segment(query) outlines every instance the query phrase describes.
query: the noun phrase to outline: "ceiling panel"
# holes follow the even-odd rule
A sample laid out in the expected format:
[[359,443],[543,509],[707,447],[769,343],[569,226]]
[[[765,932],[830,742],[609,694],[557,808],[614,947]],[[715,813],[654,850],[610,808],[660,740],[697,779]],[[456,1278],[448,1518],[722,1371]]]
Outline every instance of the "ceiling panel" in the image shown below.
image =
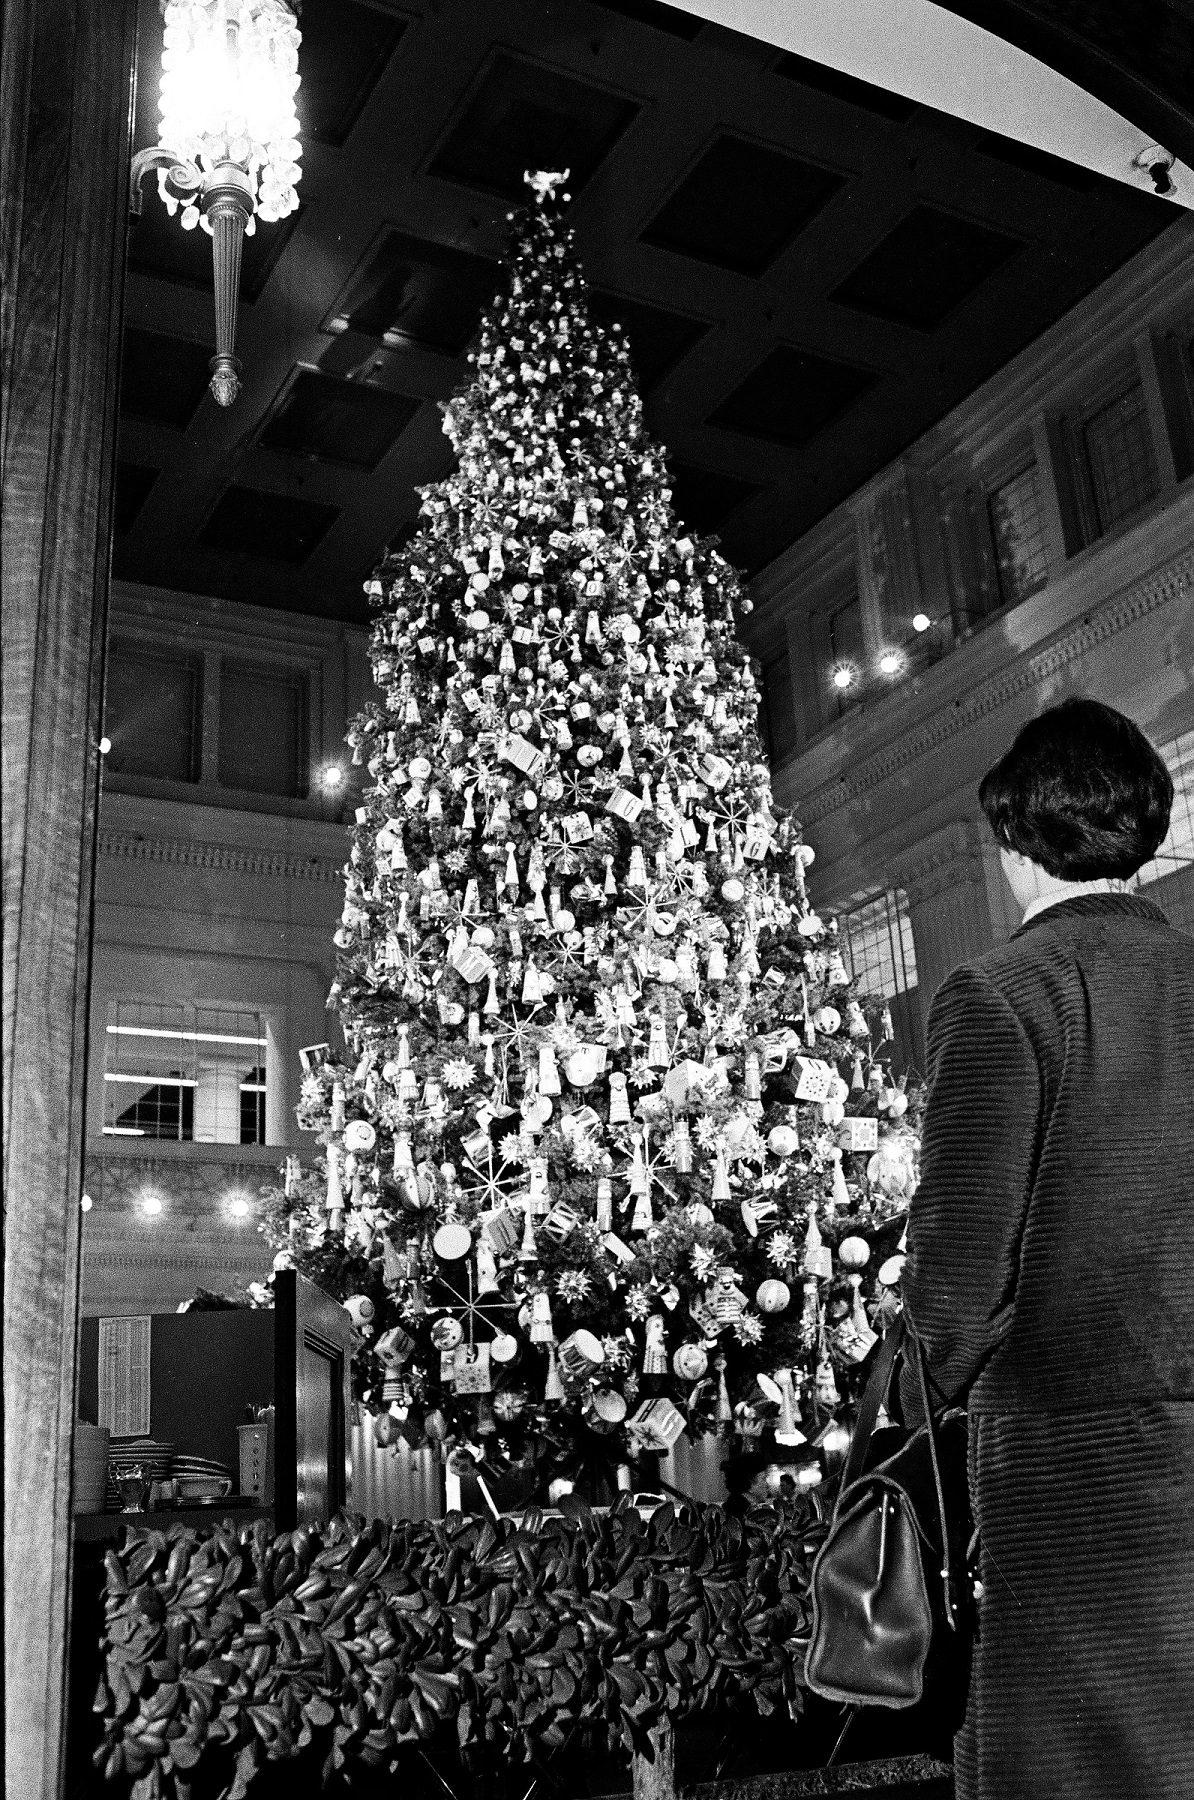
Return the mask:
[[759,276],[843,184],[844,177],[779,151],[724,133],[714,140],[640,236],[644,243],[752,276]]
[[[170,217],[152,182],[146,181],[141,215],[130,220],[128,262],[133,271],[211,291],[213,284],[212,238],[198,225],[192,230],[182,230],[178,216]],[[259,225],[252,236],[246,236],[243,243],[240,302],[251,304],[259,298],[271,273],[303,214],[303,206],[280,221]]]
[[722,471],[703,467],[669,458],[672,481],[673,504],[679,518],[694,531],[703,534],[717,531],[729,515],[742,503],[762,491],[762,485]]
[[711,425],[784,445],[803,445],[840,418],[881,379],[876,371],[825,357],[806,349],[786,345],[775,348],[708,418]]
[[429,165],[429,174],[516,201],[525,198],[524,172],[528,169],[569,169],[569,191],[579,193],[639,112],[638,103],[543,65],[500,52],[490,62],[468,102]]
[[158,477],[159,470],[121,460],[116,467],[113,509],[113,534],[121,538],[129,532]]
[[607,290],[594,289],[589,293],[592,313],[603,324],[620,323],[626,332],[632,363],[642,389],[648,391],[673,369],[710,327],[710,321],[697,319]]
[[787,79],[894,123],[905,123],[917,109],[916,103],[902,96],[791,52],[785,52],[773,63],[773,71]]
[[832,301],[879,318],[927,332],[934,331],[997,270],[1025,247],[1022,239],[921,203],[914,208],[829,295]]
[[304,368],[294,375],[258,440],[262,448],[370,471],[377,467],[421,405],[421,400]]
[[127,325],[124,333],[119,410],[124,417],[185,429],[208,389],[212,348]]
[[198,542],[204,547],[243,556],[300,564],[309,556],[339,516],[339,509],[333,506],[235,484],[224,490],[198,535]]
[[1093,172],[1033,146],[987,131],[979,131],[973,147],[982,156],[1082,194],[1093,192],[1100,185],[1100,177]]
[[500,278],[500,265],[487,258],[387,227],[374,242],[335,305],[323,328],[334,331],[351,330],[389,343],[412,342],[453,356],[462,353],[477,327],[482,308],[492,298]]
[[615,13],[627,19],[648,25],[671,36],[688,41],[694,40],[704,27],[704,20],[662,0],[595,0],[601,10]]
[[296,102],[302,138],[342,147],[406,30],[408,22],[382,6],[363,4],[358,0],[303,0],[300,21],[302,40],[300,55],[301,83]]

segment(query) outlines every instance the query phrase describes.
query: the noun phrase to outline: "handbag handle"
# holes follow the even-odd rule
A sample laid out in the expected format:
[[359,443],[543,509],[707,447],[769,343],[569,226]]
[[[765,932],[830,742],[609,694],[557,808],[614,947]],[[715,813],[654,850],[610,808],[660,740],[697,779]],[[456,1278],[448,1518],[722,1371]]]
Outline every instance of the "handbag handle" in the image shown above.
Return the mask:
[[940,1522],[943,1557],[941,1572],[947,1621],[952,1629],[957,1629],[957,1601],[950,1551],[943,1483],[940,1471],[936,1434],[936,1422],[930,1403],[924,1347],[904,1312],[885,1333],[858,1410],[853,1437],[843,1468],[833,1515],[835,1523],[845,1491],[858,1476],[883,1403],[887,1395],[897,1355],[906,1340],[912,1346],[916,1363]]

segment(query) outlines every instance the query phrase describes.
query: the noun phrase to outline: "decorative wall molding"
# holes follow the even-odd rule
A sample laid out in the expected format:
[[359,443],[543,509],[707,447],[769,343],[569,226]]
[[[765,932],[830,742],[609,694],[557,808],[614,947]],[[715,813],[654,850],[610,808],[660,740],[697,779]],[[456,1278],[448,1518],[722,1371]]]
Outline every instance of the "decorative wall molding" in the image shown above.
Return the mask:
[[101,830],[98,842],[99,856],[126,861],[148,862],[191,867],[257,877],[339,884],[343,881],[343,862],[327,857],[255,850],[248,847],[207,841],[144,835],[133,832]]
[[1077,621],[1067,624],[1039,645],[964,693],[950,699],[927,718],[906,727],[899,738],[849,764],[848,771],[804,793],[798,807],[805,827],[818,823],[851,804],[1006,705],[1022,693],[1049,680],[1100,645],[1181,596],[1194,582],[1194,550],[1193,546],[1163,566],[1095,605]]
[[981,828],[972,822],[958,820],[944,826],[916,845],[906,858],[896,858],[892,872],[894,882],[907,893],[910,906],[915,908],[949,891],[964,888],[970,890],[985,883],[985,867]]

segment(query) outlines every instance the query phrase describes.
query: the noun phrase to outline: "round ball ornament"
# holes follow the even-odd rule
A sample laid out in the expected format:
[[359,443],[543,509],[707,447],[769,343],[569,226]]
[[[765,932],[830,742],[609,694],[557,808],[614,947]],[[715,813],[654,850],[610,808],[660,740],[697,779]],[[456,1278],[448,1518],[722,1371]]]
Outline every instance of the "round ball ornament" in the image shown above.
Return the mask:
[[826,1005],[821,1008],[816,1016],[816,1022],[818,1029],[827,1035],[834,1035],[841,1027],[841,1016],[836,1008]]
[[420,756],[413,757],[408,766],[411,779],[420,783],[424,782],[432,775],[432,765],[428,758]]
[[701,1379],[708,1367],[708,1355],[699,1343],[687,1343],[679,1346],[674,1353],[672,1360],[674,1372],[678,1379],[687,1382],[694,1382]]
[[[441,1352],[455,1349],[463,1340],[463,1329],[459,1320],[451,1316],[444,1316],[436,1319],[431,1326],[430,1335],[433,1346]],[[427,1428],[430,1436],[430,1415]]]
[[853,1271],[864,1269],[870,1258],[870,1246],[862,1236],[851,1235],[842,1240],[838,1248],[838,1258],[845,1269]]
[[588,1404],[588,1408],[596,1421],[610,1430],[618,1424],[626,1417],[627,1404],[623,1395],[613,1389],[599,1389],[594,1391]]
[[505,1366],[511,1366],[516,1360],[519,1353],[519,1343],[517,1337],[510,1333],[499,1332],[490,1343],[490,1356],[492,1361]]
[[440,1007],[440,1012],[443,1023],[450,1025],[458,1025],[463,1022],[465,1009],[460,1002],[452,1000],[444,1000]]
[[778,1278],[768,1278],[761,1283],[756,1293],[756,1302],[763,1313],[776,1314],[786,1309],[790,1302],[791,1294],[788,1285]]
[[457,1222],[450,1221],[440,1226],[435,1233],[433,1239],[433,1248],[436,1255],[445,1261],[457,1261],[468,1254],[472,1243],[472,1236],[468,1228]]
[[375,1146],[377,1133],[374,1127],[369,1121],[361,1119],[353,1119],[345,1125],[343,1137],[345,1150],[356,1155],[367,1153]]
[[721,890],[722,897],[728,902],[735,903],[743,899],[745,892],[745,884],[736,877],[731,876],[722,883]]
[[387,1411],[380,1414],[373,1420],[373,1430],[375,1442],[380,1448],[387,1448],[394,1444],[399,1436],[399,1421]]
[[359,1330],[369,1325],[375,1314],[374,1302],[366,1295],[357,1294],[350,1297],[342,1303],[345,1311],[349,1314],[355,1327]]
[[695,1226],[710,1225],[715,1223],[715,1215],[713,1209],[706,1203],[699,1200],[688,1205],[687,1211],[690,1222]]
[[772,1128],[768,1136],[768,1147],[774,1155],[785,1157],[792,1155],[799,1149],[800,1141],[798,1132],[793,1126],[781,1124]]
[[544,1095],[536,1095],[535,1097],[522,1100],[520,1104],[520,1114],[532,1129],[541,1129],[545,1127],[552,1116],[553,1108],[552,1100]]
[[878,1273],[878,1281],[884,1286],[890,1288],[894,1287],[900,1282],[906,1258],[901,1254],[896,1254],[886,1259],[880,1266]]

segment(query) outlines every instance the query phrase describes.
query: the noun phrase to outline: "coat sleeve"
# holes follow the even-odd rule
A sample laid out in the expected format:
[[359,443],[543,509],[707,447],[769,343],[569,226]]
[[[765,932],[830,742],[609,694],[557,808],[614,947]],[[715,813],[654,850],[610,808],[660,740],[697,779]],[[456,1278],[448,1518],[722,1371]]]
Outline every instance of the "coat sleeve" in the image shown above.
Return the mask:
[[[1011,1322],[1020,1243],[1037,1158],[1042,1098],[1040,1070],[1031,1043],[1017,1015],[984,971],[964,965],[950,975],[934,997],[928,1022],[928,1097],[922,1135],[920,1184],[911,1205],[902,1285],[906,1312],[926,1351],[931,1385],[938,1400],[961,1404]],[[918,1419],[923,1411],[914,1371],[906,1365],[901,1378],[901,1401],[906,1419]]]

